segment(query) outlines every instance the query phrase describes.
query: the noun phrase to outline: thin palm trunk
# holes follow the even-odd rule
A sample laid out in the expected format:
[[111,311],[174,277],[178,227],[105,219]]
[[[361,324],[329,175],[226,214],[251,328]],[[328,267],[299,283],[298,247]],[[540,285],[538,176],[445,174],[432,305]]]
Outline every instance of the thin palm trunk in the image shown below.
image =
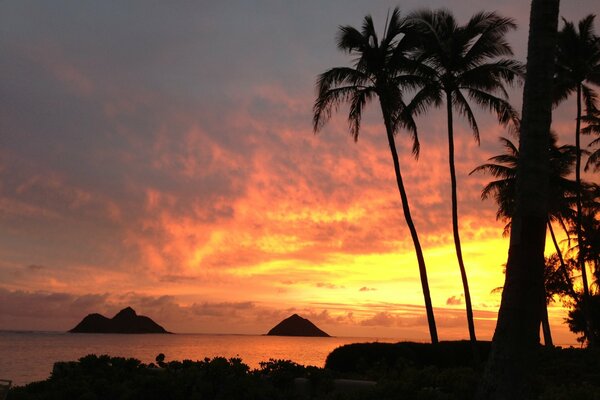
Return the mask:
[[438,338],[436,325],[434,316],[429,287],[425,262],[422,250],[415,226],[412,219],[409,206],[408,199],[403,182],[400,170],[400,166],[396,149],[393,132],[389,118],[389,114],[386,110],[384,100],[380,98],[381,107],[384,119],[390,149],[392,156],[398,189],[400,194],[403,211],[406,222],[409,228],[416,253],[424,298],[428,324],[432,343],[438,343]]
[[582,106],[581,103],[581,82],[577,86],[577,112],[575,138],[576,142],[576,182],[577,186],[576,197],[577,208],[576,225],[577,235],[579,248],[578,255],[578,266],[581,271],[583,288],[585,297],[589,297],[589,292],[586,268],[581,244],[582,242],[582,213],[581,190],[581,159],[580,130]]
[[548,311],[548,307],[547,303],[544,303],[544,306],[542,314],[542,318],[541,323],[545,346],[550,347],[554,347],[550,328]]
[[[464,292],[467,318],[470,339],[474,346],[474,351],[476,351],[476,338],[471,300],[467,277],[463,259],[459,233],[458,220],[457,188],[454,157],[453,128],[452,100],[450,92],[446,92],[448,128],[449,158],[449,165],[451,178],[452,224],[456,253],[459,265]],[[478,358],[476,352],[474,357]]]

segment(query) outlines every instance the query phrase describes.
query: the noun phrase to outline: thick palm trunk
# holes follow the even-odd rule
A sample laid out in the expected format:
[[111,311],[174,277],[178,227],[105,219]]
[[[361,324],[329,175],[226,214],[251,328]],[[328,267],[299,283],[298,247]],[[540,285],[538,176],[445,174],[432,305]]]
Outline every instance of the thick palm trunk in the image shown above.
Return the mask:
[[436,325],[434,316],[429,287],[425,262],[422,250],[415,226],[413,222],[406,193],[401,175],[400,168],[391,122],[383,100],[380,98],[381,107],[383,115],[389,144],[392,156],[398,189],[400,193],[404,216],[409,229],[416,253],[424,298],[427,318],[431,341],[434,344],[438,343],[438,338]]
[[458,220],[457,187],[454,158],[453,127],[453,121],[451,93],[446,92],[448,128],[449,158],[449,164],[451,180],[452,223],[455,247],[462,280],[465,299],[468,326],[470,339],[474,346],[475,355],[476,360],[478,357],[477,353],[476,338],[471,300],[467,277],[463,259],[459,233]]
[[539,346],[539,331],[544,299],[544,249],[548,210],[549,160],[548,144],[552,113],[552,84],[554,68],[559,6],[559,0],[532,0],[531,9],[526,79],[524,90],[522,120],[520,136],[520,154],[517,171],[516,208],[513,218],[503,294],[491,351],[478,394],[478,399],[495,400],[533,399],[535,395],[530,389],[531,374],[535,371],[535,354]]
[[585,265],[584,256],[581,245],[582,241],[582,213],[581,190],[581,155],[580,132],[582,108],[581,101],[581,82],[577,86],[577,90],[576,94],[577,98],[577,112],[575,137],[576,147],[576,186],[577,184],[576,201],[577,212],[576,221],[576,227],[579,250],[578,253],[578,266],[581,271],[583,288],[585,297],[589,297],[589,290],[587,277],[587,273]]

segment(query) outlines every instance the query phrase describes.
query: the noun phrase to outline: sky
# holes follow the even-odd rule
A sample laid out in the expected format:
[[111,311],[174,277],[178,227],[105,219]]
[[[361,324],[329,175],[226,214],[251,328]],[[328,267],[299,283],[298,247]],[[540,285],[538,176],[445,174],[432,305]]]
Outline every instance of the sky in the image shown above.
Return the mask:
[[[402,211],[380,112],[375,103],[367,108],[357,143],[348,133],[344,106],[317,135],[311,129],[316,76],[331,67],[351,64],[351,57],[336,50],[335,39],[339,25],[359,26],[366,14],[372,14],[381,33],[387,12],[398,4],[390,1],[231,1],[183,2],[133,1],[72,2],[0,1],[0,325],[0,329],[69,330],[87,313],[100,312],[110,317],[128,305],[174,332],[262,334],[293,312],[301,314],[332,335],[393,338],[425,341],[429,340],[416,259]],[[397,145],[411,209],[424,250],[440,340],[468,338],[460,276],[452,239],[445,113],[437,108],[417,120],[422,149],[418,161],[411,156],[409,135],[399,131]],[[490,177],[468,173],[502,150],[498,138],[510,135],[484,110],[476,109],[482,140],[478,147],[464,121],[456,117],[455,130],[460,229],[479,339],[491,339],[501,296],[491,291],[502,285],[508,245],[494,202],[480,200],[481,190]],[[461,24],[478,10],[495,10],[516,20],[519,29],[507,35],[518,59],[525,62],[529,4],[522,1],[409,1],[400,4],[403,15],[421,8],[449,7]],[[556,109],[553,122],[563,144],[573,142],[575,107],[570,101]],[[575,343],[563,321],[565,311],[559,302],[549,308],[556,343]],[[597,10],[596,0],[581,0],[562,5],[561,16],[576,21]],[[521,87],[511,88],[511,103],[520,110]],[[598,176],[587,174],[583,178],[598,182]]]

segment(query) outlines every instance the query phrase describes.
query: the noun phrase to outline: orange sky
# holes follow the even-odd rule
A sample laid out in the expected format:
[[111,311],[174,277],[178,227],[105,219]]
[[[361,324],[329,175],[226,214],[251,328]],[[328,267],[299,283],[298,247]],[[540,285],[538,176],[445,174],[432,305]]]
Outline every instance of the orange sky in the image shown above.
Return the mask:
[[[48,6],[0,5],[0,14],[7,33],[0,40],[9,55],[0,66],[0,73],[10,78],[0,86],[2,139],[0,149],[0,329],[69,329],[88,312],[112,314],[128,304],[175,332],[263,333],[292,312],[303,314],[332,335],[428,340],[421,287],[412,244],[402,215],[390,156],[378,111],[374,106],[365,115],[358,144],[348,135],[343,108],[317,136],[310,130],[315,76],[327,68],[350,62],[335,50],[334,33],[338,24],[358,24],[369,11],[381,23],[390,4],[371,5],[349,4],[337,14],[331,6],[242,5],[237,9],[214,5],[144,8],[144,16],[134,5],[118,10],[104,5],[71,5],[70,13],[60,13]],[[418,162],[411,157],[409,140],[401,132],[398,141],[402,169],[416,225],[423,244],[440,339],[468,338],[460,277],[451,234],[445,115],[439,109],[418,120],[421,136],[421,155]],[[490,291],[503,284],[502,266],[506,261],[508,240],[502,236],[503,221],[496,221],[493,201],[480,202],[480,192],[489,177],[467,173],[502,150],[497,137],[507,134],[482,110],[476,110],[483,142],[478,147],[460,118],[455,126],[460,228],[479,338],[491,339],[500,297]],[[524,59],[527,6],[513,0],[498,11],[516,18],[520,29],[510,37],[518,59]],[[572,142],[574,107],[566,103],[555,112],[555,126],[563,143]],[[556,343],[575,343],[562,321],[566,313],[558,302],[549,309]],[[595,9],[591,0],[565,11],[570,19],[579,19]],[[455,14],[463,22],[472,10],[468,3],[457,1]],[[511,101],[519,106],[521,91],[515,87]],[[587,174],[584,178],[598,182],[598,176]],[[496,4],[481,2],[482,10]],[[403,6],[406,13],[418,5]],[[314,21],[310,30],[303,21]]]

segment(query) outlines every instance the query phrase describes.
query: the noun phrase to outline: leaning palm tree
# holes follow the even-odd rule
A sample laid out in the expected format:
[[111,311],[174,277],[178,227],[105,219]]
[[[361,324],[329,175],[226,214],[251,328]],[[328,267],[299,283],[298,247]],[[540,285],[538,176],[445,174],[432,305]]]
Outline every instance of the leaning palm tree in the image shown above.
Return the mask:
[[453,115],[454,109],[466,118],[472,129],[475,139],[479,144],[479,129],[469,101],[497,113],[500,122],[506,125],[516,120],[518,113],[509,105],[505,84],[510,84],[523,74],[523,66],[519,62],[506,58],[498,58],[512,55],[512,49],[504,38],[505,34],[516,27],[512,19],[502,17],[493,12],[482,12],[473,16],[465,26],[459,26],[451,13],[446,10],[424,10],[412,14],[408,17],[412,30],[420,42],[419,50],[415,54],[416,60],[414,72],[422,77],[426,82],[407,107],[406,112],[417,115],[426,112],[430,105],[441,106],[445,100],[447,112],[447,126],[449,153],[449,164],[451,183],[452,222],[455,247],[463,285],[470,338],[472,342],[476,341],[474,322],[469,287],[462,254],[458,223],[457,187],[454,157],[454,142]]
[[404,53],[412,47],[406,35],[400,37],[406,26],[398,9],[394,9],[389,20],[382,39],[378,39],[371,16],[365,16],[361,30],[348,26],[340,26],[337,44],[339,49],[356,57],[351,67],[336,67],[328,70],[319,76],[317,83],[318,94],[314,106],[314,132],[318,131],[330,117],[332,112],[341,103],[349,102],[350,106],[348,118],[350,131],[356,142],[359,134],[362,112],[368,102],[377,98],[380,106],[393,161],[398,189],[400,194],[404,215],[413,241],[418,263],[431,339],[434,344],[438,342],[437,332],[431,300],[424,258],[417,232],[411,216],[408,199],[402,178],[394,137],[401,126],[409,128],[413,138],[413,155],[418,155],[419,146],[415,127],[411,120],[401,120],[399,116],[405,105],[403,101],[401,87],[406,86],[413,86],[416,82],[414,78],[401,73],[401,66],[405,60]]
[[[577,184],[581,182],[581,146],[580,142],[582,111],[582,99],[585,104],[587,113],[591,113],[595,109],[597,96],[591,85],[600,85],[600,38],[594,34],[594,15],[589,15],[578,22],[578,29],[574,24],[563,19],[564,26],[559,33],[556,55],[556,69],[554,87],[554,102],[558,103],[568,98],[572,93],[576,93],[576,103],[577,109],[575,133],[575,145],[578,152],[575,171]],[[577,217],[576,228],[578,241],[581,241],[581,224],[582,206],[581,197],[578,193],[577,204]],[[587,275],[581,254],[578,258],[578,265],[581,270],[585,296],[589,296]]]

